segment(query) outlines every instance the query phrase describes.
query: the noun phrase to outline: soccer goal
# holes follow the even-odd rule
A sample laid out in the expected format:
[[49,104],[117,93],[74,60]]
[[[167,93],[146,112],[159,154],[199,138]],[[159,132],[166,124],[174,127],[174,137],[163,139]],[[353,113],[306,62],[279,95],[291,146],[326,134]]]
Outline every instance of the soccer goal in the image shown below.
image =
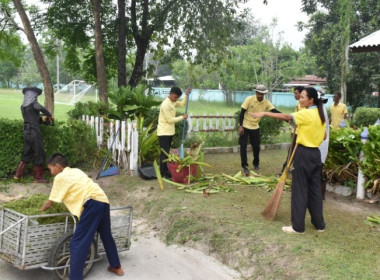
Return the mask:
[[65,86],[54,94],[54,102],[59,104],[74,105],[79,101],[84,102],[91,101],[98,102],[98,93],[95,84],[88,84],[83,81],[79,80],[73,80],[72,82]]

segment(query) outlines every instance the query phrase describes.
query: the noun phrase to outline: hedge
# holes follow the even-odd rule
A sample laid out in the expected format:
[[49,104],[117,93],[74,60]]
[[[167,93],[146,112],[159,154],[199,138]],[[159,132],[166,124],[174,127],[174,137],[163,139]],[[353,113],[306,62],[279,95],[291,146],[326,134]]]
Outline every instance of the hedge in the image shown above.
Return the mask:
[[[71,120],[67,122],[56,122],[54,126],[49,126],[41,125],[41,129],[46,156],[47,157],[56,152],[60,152],[66,156],[71,166],[75,166],[84,163],[93,162],[98,152],[96,141],[95,132],[87,125],[83,121]],[[15,172],[22,155],[23,149],[23,121],[19,120],[0,119],[0,143],[1,147],[0,152],[0,178],[6,178]]]
[[357,126],[356,127],[373,125],[376,121],[378,119],[380,119],[380,108],[368,108],[360,107],[355,110],[354,118],[353,120],[353,124]]

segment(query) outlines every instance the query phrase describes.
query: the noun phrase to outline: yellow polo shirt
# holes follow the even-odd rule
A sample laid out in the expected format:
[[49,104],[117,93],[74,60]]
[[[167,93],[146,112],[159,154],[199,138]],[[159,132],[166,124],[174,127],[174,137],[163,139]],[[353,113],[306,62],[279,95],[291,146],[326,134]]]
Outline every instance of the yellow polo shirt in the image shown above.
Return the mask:
[[292,114],[293,118],[293,122],[297,125],[298,132],[297,139],[296,143],[300,144],[306,147],[311,147],[318,148],[324,139],[326,127],[326,121],[323,125],[319,116],[318,109],[315,105],[306,110],[302,110],[298,112]]
[[348,113],[346,105],[342,103],[338,103],[338,105],[332,104],[330,108],[331,116],[331,127],[334,128],[339,128],[340,124],[340,123],[344,117],[344,115]]
[[256,112],[260,112],[269,111],[275,108],[269,101],[264,98],[262,101],[258,101],[256,95],[252,96],[247,97],[241,106],[241,108],[245,109],[246,111],[244,115],[243,123],[243,127],[249,129],[258,129],[261,118],[254,118],[248,113]]
[[103,190],[91,179],[84,172],[79,169],[75,168],[66,167],[63,171],[55,176],[52,189],[49,198],[49,200],[60,203],[63,202],[71,213],[79,218],[83,211],[83,206],[86,200],[90,198],[97,201],[107,203],[109,204],[109,200]]
[[172,102],[168,97],[161,103],[159,116],[158,120],[157,133],[158,136],[170,136],[175,134],[175,123],[180,121],[183,120],[183,116],[180,116],[176,117],[176,107],[185,107],[188,96],[185,93],[184,99],[181,101]]

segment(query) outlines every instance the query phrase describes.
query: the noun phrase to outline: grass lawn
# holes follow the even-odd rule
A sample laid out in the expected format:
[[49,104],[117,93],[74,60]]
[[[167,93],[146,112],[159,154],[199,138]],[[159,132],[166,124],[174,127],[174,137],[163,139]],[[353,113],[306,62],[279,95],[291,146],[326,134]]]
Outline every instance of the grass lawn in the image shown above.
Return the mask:
[[[22,119],[21,110],[20,112],[20,107],[23,101],[23,95],[21,90],[11,89],[0,89],[0,118],[17,119]],[[56,121],[66,121],[68,118],[67,112],[75,107],[67,105],[60,104],[56,104],[55,109],[54,116]],[[38,96],[38,102],[44,107],[44,95]]]
[[[107,186],[108,194],[114,203],[126,203],[135,206],[136,217],[148,220],[151,227],[158,231],[158,235],[168,244],[179,243],[198,248],[216,256],[224,263],[242,272],[244,279],[380,279],[379,236],[379,228],[369,227],[363,222],[368,215],[380,212],[379,206],[360,203],[353,199],[342,198],[329,193],[323,207],[327,230],[323,233],[318,233],[313,227],[307,214],[306,231],[304,235],[287,235],[281,231],[281,227],[290,224],[290,192],[284,192],[282,202],[277,216],[273,222],[267,221],[260,214],[272,194],[263,189],[245,185],[231,186],[238,192],[213,194],[206,198],[199,194],[186,193],[165,182],[166,190],[162,193],[156,181],[145,181],[135,177],[124,177],[120,176],[112,186]],[[240,170],[239,154],[205,154],[205,161],[212,164],[215,168],[209,168],[205,172],[234,174]],[[286,156],[286,150],[267,150],[261,152],[261,174],[274,174],[279,171]],[[126,194],[123,202],[119,201],[124,188]]]

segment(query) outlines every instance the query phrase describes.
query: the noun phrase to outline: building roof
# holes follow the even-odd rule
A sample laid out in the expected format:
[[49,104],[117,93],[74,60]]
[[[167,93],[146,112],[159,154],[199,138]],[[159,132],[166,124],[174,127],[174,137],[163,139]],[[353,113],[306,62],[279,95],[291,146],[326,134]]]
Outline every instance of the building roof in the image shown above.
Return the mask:
[[327,82],[326,78],[324,78],[318,77],[314,75],[307,75],[303,77],[298,77],[293,80],[290,81],[286,84],[284,85],[289,85],[293,86],[298,85],[317,85],[324,84]]
[[363,52],[380,51],[380,30],[379,30],[375,32],[374,32],[354,43],[349,46],[350,50],[354,53],[361,52]]

